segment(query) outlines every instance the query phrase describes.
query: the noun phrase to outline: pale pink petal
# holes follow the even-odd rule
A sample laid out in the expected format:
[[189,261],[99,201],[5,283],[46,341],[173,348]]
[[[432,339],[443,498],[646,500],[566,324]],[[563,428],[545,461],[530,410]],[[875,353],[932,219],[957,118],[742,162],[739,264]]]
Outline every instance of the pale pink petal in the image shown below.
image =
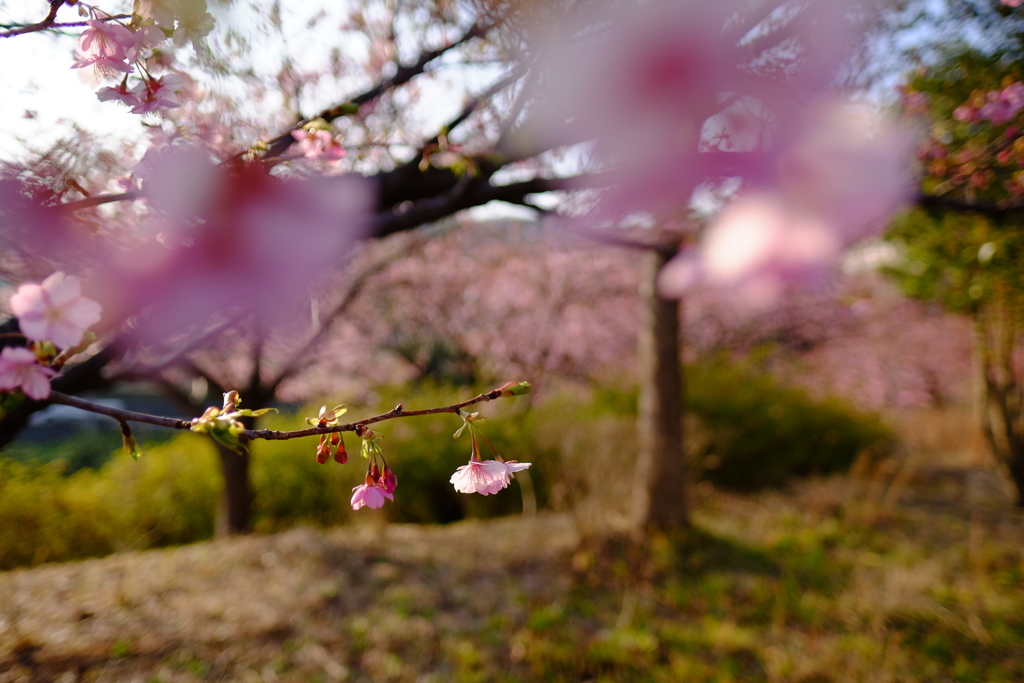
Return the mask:
[[47,277],[41,284],[42,289],[46,291],[49,297],[50,306],[59,307],[73,300],[81,295],[80,285],[76,277],[68,277],[62,272],[58,271]]
[[83,337],[84,332],[84,328],[62,319],[50,321],[49,328],[49,333],[47,337],[57,348],[64,349],[73,347],[80,343]]
[[[43,400],[49,397],[51,389],[49,379],[45,373],[37,372],[31,372],[22,380],[21,387],[25,394],[31,398],[38,400]],[[40,370],[45,369],[40,366]]]
[[18,317],[19,327],[21,331],[28,339],[36,341],[43,341],[49,339],[50,325],[43,312],[32,311]]
[[44,299],[43,289],[39,285],[33,284],[24,284],[19,287],[17,291],[10,299],[10,305],[14,314],[19,317],[33,311],[40,311],[44,310],[46,305]]
[[65,320],[72,324],[84,329],[89,327],[98,322],[101,318],[102,307],[96,302],[86,298],[81,297],[76,300],[66,305],[62,308],[62,313]]

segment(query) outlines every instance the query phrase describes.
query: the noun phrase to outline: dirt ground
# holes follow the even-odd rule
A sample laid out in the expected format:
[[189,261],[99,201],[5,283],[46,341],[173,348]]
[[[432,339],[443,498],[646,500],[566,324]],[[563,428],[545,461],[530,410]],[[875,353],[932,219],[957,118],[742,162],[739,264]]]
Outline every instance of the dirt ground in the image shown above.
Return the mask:
[[0,573],[0,681],[136,681],[147,683],[210,681],[787,681],[1024,681],[1024,513],[1013,506],[1005,482],[987,469],[934,470],[920,467],[910,470],[806,481],[788,490],[741,496],[698,486],[693,492],[695,531],[688,540],[652,539],[639,566],[629,546],[581,539],[572,516],[550,514],[440,526],[375,525],[295,530],[273,536],[252,536]]

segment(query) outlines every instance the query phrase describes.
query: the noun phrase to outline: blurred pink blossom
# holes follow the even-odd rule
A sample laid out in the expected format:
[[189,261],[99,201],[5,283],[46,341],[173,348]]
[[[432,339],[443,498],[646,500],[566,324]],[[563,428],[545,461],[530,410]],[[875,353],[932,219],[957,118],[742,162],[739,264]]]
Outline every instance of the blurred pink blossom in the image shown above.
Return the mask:
[[292,131],[292,136],[298,143],[300,149],[306,158],[321,158],[326,160],[335,161],[339,160],[345,156],[345,150],[337,141],[329,130],[318,129],[314,130],[299,129]]
[[1013,119],[1024,106],[1024,84],[1016,82],[1009,85],[1000,91],[992,91],[986,95],[986,103],[978,111],[978,116],[995,124],[1000,125]]
[[845,106],[829,103],[808,110],[792,143],[780,150],[774,181],[759,192],[744,192],[712,222],[698,247],[686,251],[667,266],[659,283],[663,294],[680,297],[697,282],[724,288],[756,308],[770,307],[786,289],[824,283],[838,264],[844,249],[884,228],[889,216],[909,197],[911,187],[908,164],[914,135]]
[[483,495],[495,494],[508,486],[513,473],[524,470],[530,467],[531,463],[519,463],[515,461],[502,462],[494,460],[481,461],[472,459],[467,465],[460,466],[450,479],[456,490],[463,493],[479,493]]
[[21,347],[5,347],[0,353],[0,389],[5,390],[21,389],[28,397],[38,400],[44,400],[50,396],[50,387],[49,378],[57,373],[53,369],[39,364],[34,353],[29,349]]
[[381,486],[371,483],[368,476],[366,483],[353,488],[353,494],[350,501],[353,510],[358,510],[365,506],[374,509],[382,507],[386,500],[394,500],[392,493]]
[[978,119],[978,111],[973,107],[968,104],[966,104],[954,109],[953,116],[955,120],[969,123]]
[[11,309],[18,319],[20,328],[28,339],[36,341],[48,340],[61,349],[73,347],[81,341],[85,330],[100,320],[101,307],[98,303],[82,296],[78,279],[58,271],[45,279],[41,285],[31,284],[21,285],[10,300]]
[[829,225],[811,215],[801,214],[772,195],[752,195],[738,200],[724,209],[707,230],[699,246],[679,255],[665,267],[659,280],[659,289],[668,296],[679,297],[699,282],[725,289],[743,303],[759,309],[772,305],[787,287],[820,282],[830,266],[834,265],[840,254],[840,242],[836,233]]
[[358,176],[347,175],[307,180],[284,180],[269,175],[258,163],[236,167],[215,166],[204,151],[196,147],[174,145],[147,154],[135,171],[143,180],[142,190],[154,211],[149,223],[162,238],[123,256],[112,271],[107,295],[130,311],[152,306],[152,314],[140,331],[152,338],[163,338],[216,313],[244,312],[255,315],[261,323],[270,324],[287,316],[308,292],[309,282],[344,265],[348,255],[365,232],[373,194],[370,182]]

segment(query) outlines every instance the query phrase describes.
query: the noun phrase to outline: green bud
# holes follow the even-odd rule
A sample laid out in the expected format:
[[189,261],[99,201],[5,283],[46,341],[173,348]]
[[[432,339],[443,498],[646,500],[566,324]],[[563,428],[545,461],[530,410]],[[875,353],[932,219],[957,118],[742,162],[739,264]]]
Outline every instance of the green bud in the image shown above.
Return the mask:
[[501,392],[501,397],[510,397],[522,395],[532,392],[532,386],[531,382],[522,381],[518,382],[508,382],[497,390]]

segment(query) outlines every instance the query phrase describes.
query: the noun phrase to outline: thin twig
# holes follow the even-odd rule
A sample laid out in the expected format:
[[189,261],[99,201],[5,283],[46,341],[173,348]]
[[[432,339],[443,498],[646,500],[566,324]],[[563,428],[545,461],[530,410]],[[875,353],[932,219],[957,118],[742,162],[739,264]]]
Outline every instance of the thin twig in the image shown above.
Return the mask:
[[378,415],[351,423],[322,428],[318,427],[294,431],[256,430],[248,430],[243,433],[246,438],[251,439],[278,440],[286,440],[335,432],[356,431],[364,426],[391,419],[447,413],[459,414],[461,409],[475,404],[494,400],[502,396],[501,390],[495,389],[463,402],[443,407],[417,410],[404,410],[401,404],[392,410]]

